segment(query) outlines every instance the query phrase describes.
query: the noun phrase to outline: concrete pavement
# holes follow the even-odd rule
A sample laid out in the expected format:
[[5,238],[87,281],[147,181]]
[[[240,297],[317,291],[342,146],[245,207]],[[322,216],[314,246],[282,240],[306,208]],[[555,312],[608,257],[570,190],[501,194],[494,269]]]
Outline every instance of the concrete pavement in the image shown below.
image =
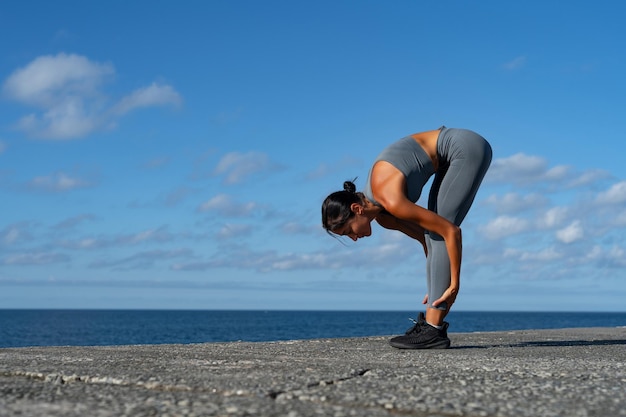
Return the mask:
[[598,416],[607,417],[626,416],[626,328],[592,328],[479,333],[450,333],[452,349],[419,351],[398,350],[389,346],[387,337],[311,340],[263,343],[242,342],[181,345],[151,345],[96,347],[41,347],[0,349],[0,416],[402,416],[533,416]]

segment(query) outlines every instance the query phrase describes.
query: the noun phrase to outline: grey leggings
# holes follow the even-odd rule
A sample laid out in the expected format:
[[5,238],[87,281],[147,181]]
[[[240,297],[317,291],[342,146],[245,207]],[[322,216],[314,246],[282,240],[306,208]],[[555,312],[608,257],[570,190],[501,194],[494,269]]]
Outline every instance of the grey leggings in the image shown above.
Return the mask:
[[[442,128],[438,138],[437,147],[439,164],[429,196],[428,209],[434,212],[460,227],[473,202],[480,185],[489,167],[492,157],[492,150],[490,145],[483,137],[469,130]],[[448,310],[447,302],[442,303],[435,307],[431,303],[440,298],[449,286],[451,281],[450,263],[447,249],[442,236],[427,231],[426,240],[428,252],[426,265],[427,271],[428,307],[443,310]]]

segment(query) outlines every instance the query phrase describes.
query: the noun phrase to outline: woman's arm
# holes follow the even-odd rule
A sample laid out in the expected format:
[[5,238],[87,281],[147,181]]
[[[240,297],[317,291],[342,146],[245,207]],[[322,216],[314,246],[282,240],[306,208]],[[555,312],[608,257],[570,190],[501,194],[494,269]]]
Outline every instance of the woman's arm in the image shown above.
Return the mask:
[[376,220],[381,226],[387,229],[399,231],[412,238],[419,241],[422,245],[426,256],[428,255],[425,239],[425,230],[416,223],[399,219],[388,213],[383,212],[377,215]]
[[444,239],[449,257],[451,270],[450,296],[453,296],[452,303],[455,299],[460,287],[460,275],[462,255],[462,236],[460,228],[442,217],[431,211],[416,205],[407,199],[403,202],[399,202],[391,208],[390,212],[401,220],[414,222],[425,229],[440,235]]
[[451,283],[446,295],[453,303],[460,286],[460,275],[462,252],[462,242],[461,229],[449,221],[433,212],[417,205],[407,199],[405,192],[406,182],[403,174],[392,165],[384,161],[379,161],[373,168],[371,180],[372,191],[375,199],[393,216],[401,221],[414,223],[424,229],[439,235],[444,239],[450,260],[451,274]]

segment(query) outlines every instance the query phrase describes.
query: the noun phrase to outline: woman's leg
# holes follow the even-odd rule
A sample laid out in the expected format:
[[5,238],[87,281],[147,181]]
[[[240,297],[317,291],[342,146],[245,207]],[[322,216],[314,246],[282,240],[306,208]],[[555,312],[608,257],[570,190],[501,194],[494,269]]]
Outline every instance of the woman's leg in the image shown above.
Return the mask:
[[[449,163],[439,169],[435,176],[429,197],[428,208],[460,227],[471,206],[484,176],[491,162],[492,152],[490,145],[480,136],[470,131],[462,130],[454,130],[454,139],[450,140],[449,156]],[[446,246],[442,237],[434,233],[429,232],[426,237],[428,248],[427,270],[428,288],[428,307],[426,317],[431,324],[440,325],[449,310],[447,303],[443,303],[433,308],[432,303],[440,297],[450,285],[450,263]]]

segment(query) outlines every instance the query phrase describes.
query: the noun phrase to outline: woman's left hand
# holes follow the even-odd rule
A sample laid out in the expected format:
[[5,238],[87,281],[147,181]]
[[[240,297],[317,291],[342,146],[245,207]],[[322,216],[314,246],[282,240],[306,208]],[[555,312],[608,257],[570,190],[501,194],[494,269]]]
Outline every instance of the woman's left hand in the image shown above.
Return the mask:
[[439,299],[438,299],[433,302],[432,301],[432,306],[435,307],[440,304],[444,302],[447,302],[447,309],[449,310],[452,305],[455,301],[458,294],[458,289],[459,288],[450,286],[446,290]]

